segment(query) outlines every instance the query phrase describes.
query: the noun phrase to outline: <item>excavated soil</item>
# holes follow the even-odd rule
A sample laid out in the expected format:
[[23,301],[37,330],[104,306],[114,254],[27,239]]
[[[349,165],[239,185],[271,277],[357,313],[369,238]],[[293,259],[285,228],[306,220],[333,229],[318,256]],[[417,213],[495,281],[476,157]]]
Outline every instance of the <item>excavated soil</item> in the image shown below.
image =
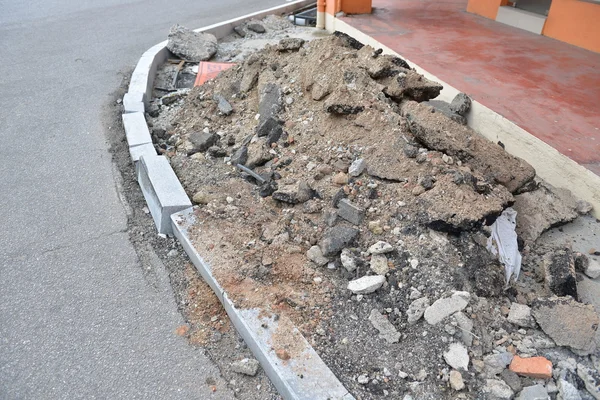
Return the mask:
[[[524,258],[520,280],[505,285],[503,266],[485,249],[491,223],[521,192],[536,189],[533,169],[526,163],[507,154],[500,145],[491,143],[420,102],[436,97],[442,87],[410,70],[403,60],[386,55],[340,34],[304,43],[288,39],[252,53],[216,79],[181,95],[174,105],[164,105],[156,98],[158,113],[150,119],[159,152],[167,156],[189,196],[195,200],[197,223],[189,232],[198,251],[212,267],[214,275],[239,308],[257,307],[293,322],[357,400],[385,397],[427,399],[480,398],[488,383],[482,359],[495,352],[527,353],[521,344],[529,335],[545,335],[538,329],[524,329],[506,321],[512,303],[531,304],[537,298],[552,295],[544,282],[542,257],[549,245],[530,243],[521,248]],[[461,311],[474,326],[467,331],[454,315],[433,326],[423,320],[408,324],[407,311],[414,300],[427,297],[431,303],[458,290],[470,293],[469,302]],[[350,280],[376,273],[369,267],[374,256],[366,250],[380,240],[394,247],[386,254],[385,283],[372,294],[355,294],[346,288]],[[443,356],[452,342],[465,343],[470,359],[468,371],[461,371],[466,388],[457,390],[449,384],[450,366]],[[401,336],[397,344],[381,339],[368,318],[374,309],[383,314]],[[290,335],[291,327],[275,334],[273,347],[293,357],[302,351]],[[555,361],[575,355],[565,348],[542,347],[528,351]],[[342,265],[339,254],[343,247],[352,251],[355,269]],[[341,202],[354,206],[346,219],[337,216]],[[234,112],[226,112],[218,98],[225,99]],[[316,257],[308,250],[325,252],[328,257]],[[237,167],[238,163],[249,168],[256,177]],[[523,387],[537,381],[523,377]],[[356,160],[365,163],[355,173]],[[204,341],[201,332],[189,336]]]

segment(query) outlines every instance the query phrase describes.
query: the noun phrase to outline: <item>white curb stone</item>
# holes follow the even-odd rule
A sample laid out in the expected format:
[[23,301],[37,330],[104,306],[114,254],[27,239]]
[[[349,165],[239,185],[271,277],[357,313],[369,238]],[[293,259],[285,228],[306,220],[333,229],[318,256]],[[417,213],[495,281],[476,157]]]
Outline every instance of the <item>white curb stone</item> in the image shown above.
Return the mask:
[[170,165],[167,159],[163,156],[142,156],[136,169],[137,179],[150,211],[159,232],[165,234],[172,234],[172,229],[170,219],[171,214],[182,210],[191,207],[191,203]]
[[139,112],[144,113],[145,109],[143,101],[144,97],[144,94],[139,92],[129,92],[124,95],[123,100],[124,113],[130,113]]
[[123,114],[122,117],[124,127],[129,148],[136,146],[152,143],[152,140],[145,120],[144,113],[140,112],[134,112],[136,113]]

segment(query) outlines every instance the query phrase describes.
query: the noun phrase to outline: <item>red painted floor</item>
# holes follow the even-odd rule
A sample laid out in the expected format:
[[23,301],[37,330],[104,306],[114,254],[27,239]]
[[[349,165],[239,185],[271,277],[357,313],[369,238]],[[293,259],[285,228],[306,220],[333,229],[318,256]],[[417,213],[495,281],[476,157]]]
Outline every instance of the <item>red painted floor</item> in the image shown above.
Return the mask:
[[366,33],[459,90],[515,123],[577,162],[600,175],[600,54],[515,28],[466,12],[466,0],[373,0],[374,14],[344,17],[344,21]]

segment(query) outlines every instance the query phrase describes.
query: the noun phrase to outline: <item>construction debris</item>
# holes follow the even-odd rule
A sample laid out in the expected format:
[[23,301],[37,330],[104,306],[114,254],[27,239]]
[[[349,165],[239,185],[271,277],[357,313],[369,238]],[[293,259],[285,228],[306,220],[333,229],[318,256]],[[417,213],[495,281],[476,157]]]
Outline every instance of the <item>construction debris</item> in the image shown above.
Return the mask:
[[[214,276],[237,308],[253,308],[290,319],[356,398],[487,399],[537,398],[544,391],[552,396],[595,391],[592,359],[580,356],[593,352],[599,317],[593,306],[577,302],[577,279],[596,276],[595,251],[586,259],[562,243],[538,244],[544,231],[590,210],[561,192],[535,179],[534,168],[465,125],[471,99],[460,93],[442,112],[431,106],[443,87],[414,71],[404,60],[364,45],[341,33],[316,40],[309,35],[295,37],[287,21],[270,17],[260,21],[265,32],[253,21],[236,27],[236,34],[220,42],[214,61],[236,61],[236,65],[201,86],[161,102],[161,89],[148,109],[158,152],[166,156],[196,204],[196,221],[190,232],[197,250],[211,267]],[[278,337],[272,345],[281,361],[298,357],[290,338]],[[254,39],[263,43],[276,37],[262,51],[247,50]],[[497,255],[487,250],[489,238]],[[574,296],[552,298],[552,293]]]

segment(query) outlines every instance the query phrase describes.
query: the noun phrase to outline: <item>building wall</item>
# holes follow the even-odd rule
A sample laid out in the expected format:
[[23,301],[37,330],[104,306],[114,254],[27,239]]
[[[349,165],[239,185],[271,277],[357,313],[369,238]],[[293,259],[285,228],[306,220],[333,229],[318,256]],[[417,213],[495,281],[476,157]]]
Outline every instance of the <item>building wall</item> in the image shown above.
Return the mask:
[[600,3],[590,3],[578,0],[552,0],[551,8],[544,27],[542,34],[595,52],[600,52]]

